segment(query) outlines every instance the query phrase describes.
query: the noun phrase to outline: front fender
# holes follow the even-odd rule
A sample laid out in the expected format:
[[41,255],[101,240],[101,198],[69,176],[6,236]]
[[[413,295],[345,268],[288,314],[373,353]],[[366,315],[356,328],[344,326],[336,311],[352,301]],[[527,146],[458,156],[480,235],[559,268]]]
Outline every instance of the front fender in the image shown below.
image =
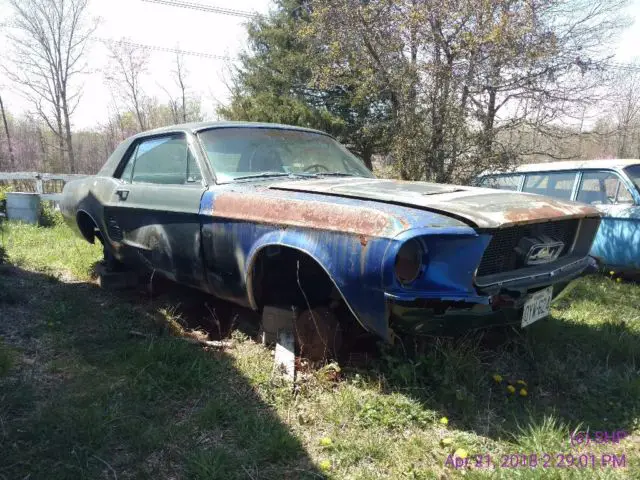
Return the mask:
[[385,311],[385,300],[382,282],[382,260],[389,244],[392,240],[378,237],[366,238],[354,235],[349,235],[339,232],[317,231],[305,231],[294,229],[286,229],[265,233],[253,244],[248,254],[244,272],[245,276],[249,303],[253,309],[258,308],[253,297],[252,273],[255,262],[262,250],[270,246],[281,246],[291,248],[304,253],[314,259],[327,274],[353,314],[365,329],[387,338],[388,332]]

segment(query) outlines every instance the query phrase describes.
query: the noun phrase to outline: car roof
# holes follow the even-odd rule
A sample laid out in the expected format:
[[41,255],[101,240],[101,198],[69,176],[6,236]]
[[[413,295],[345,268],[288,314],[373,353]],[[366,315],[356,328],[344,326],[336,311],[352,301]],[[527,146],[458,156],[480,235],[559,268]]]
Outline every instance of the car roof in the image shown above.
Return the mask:
[[564,161],[519,165],[512,170],[483,171],[479,176],[493,174],[516,173],[536,172],[557,171],[584,169],[617,169],[627,167],[631,165],[640,165],[640,159],[594,159],[590,160]]
[[187,131],[193,133],[209,129],[220,128],[266,128],[281,129],[301,131],[329,135],[322,131],[308,128],[282,124],[261,122],[229,121],[210,121],[208,122],[195,122],[171,125],[139,133],[135,137],[145,136],[178,131]]

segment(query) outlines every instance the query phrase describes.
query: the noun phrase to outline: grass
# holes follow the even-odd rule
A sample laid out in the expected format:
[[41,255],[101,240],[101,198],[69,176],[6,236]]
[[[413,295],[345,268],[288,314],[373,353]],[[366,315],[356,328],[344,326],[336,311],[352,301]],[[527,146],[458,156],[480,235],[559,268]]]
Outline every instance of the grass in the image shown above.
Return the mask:
[[[331,365],[306,375],[293,389],[273,373],[272,353],[237,330],[232,335],[232,349],[206,351],[168,335],[167,317],[174,326],[190,315],[197,322],[203,320],[188,310],[188,300],[173,291],[153,298],[136,292],[117,294],[101,290],[87,281],[101,250],[75,239],[64,225],[46,229],[10,223],[4,237],[11,266],[0,269],[0,446],[0,478],[248,478],[401,478],[414,479],[459,478],[640,478],[640,366],[640,286],[604,277],[582,278],[569,297],[554,307],[552,317],[523,331],[500,331],[453,340],[407,341],[401,346],[383,347],[366,368]],[[618,443],[570,442],[570,433],[589,430],[593,433],[623,431],[629,435]],[[536,466],[509,468],[501,463],[525,461]],[[146,332],[149,337],[131,337],[130,330]],[[509,383],[518,389],[512,395],[507,389]],[[484,468],[488,458],[497,468]]]
[[2,233],[1,243],[5,246],[10,263],[28,270],[41,272],[56,276],[67,275],[79,280],[90,280],[92,265],[102,258],[102,250],[99,243],[93,245],[73,234],[67,226],[58,222],[53,227],[36,227],[22,223],[10,223],[6,232]]

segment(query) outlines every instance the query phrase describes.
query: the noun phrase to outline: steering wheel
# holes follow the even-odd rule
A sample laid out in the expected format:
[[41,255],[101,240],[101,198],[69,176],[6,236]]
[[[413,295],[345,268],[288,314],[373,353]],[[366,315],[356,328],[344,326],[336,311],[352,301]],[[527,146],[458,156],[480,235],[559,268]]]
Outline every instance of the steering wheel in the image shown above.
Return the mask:
[[[308,166],[304,168],[303,169],[304,172],[314,173],[321,173],[322,171],[326,172],[330,172],[329,168],[328,168],[324,165],[316,163]],[[311,170],[314,169],[314,171],[313,172],[309,171]]]

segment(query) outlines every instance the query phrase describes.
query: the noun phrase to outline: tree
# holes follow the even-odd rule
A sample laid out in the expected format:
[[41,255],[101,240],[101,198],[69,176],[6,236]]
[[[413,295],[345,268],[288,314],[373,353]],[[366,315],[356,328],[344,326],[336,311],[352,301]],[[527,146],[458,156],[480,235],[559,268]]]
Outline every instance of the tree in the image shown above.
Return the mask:
[[362,158],[370,169],[372,154],[386,149],[387,140],[385,126],[385,120],[388,114],[388,102],[373,92],[364,93],[348,83],[333,84],[327,88],[311,85],[313,65],[317,63],[317,57],[322,55],[323,46],[315,47],[300,34],[310,22],[309,0],[277,0],[275,9],[269,15],[252,20],[248,26],[248,33],[250,49],[240,57],[240,66],[233,70],[230,105],[218,109],[218,113],[226,119],[283,123],[322,129],[334,135]]
[[570,120],[587,105],[596,101],[604,83],[609,80],[607,47],[626,23],[620,13],[624,0],[475,0],[444,2],[409,0],[390,2],[383,0],[329,0],[312,2],[313,12],[305,37],[317,47],[325,45],[324,53],[312,67],[315,82],[327,89],[332,84],[350,83],[362,94],[373,91],[386,94],[389,98],[394,140],[392,147],[402,178],[465,182],[481,169],[508,166],[531,152],[523,151],[519,145],[507,142],[508,133],[524,128],[540,131],[554,129],[561,122]]
[[184,58],[180,53],[176,53],[175,62],[175,69],[173,72],[174,78],[180,92],[180,101],[179,105],[172,100],[171,102],[174,106],[174,118],[179,118],[183,122],[187,122],[187,101],[186,99],[187,95],[186,79],[187,73],[184,67]]
[[15,167],[15,159],[12,146],[11,137],[7,117],[4,106],[1,96],[0,97],[0,112],[7,141],[8,150],[9,152],[10,166],[13,170]]
[[616,83],[616,90],[617,94],[614,101],[614,118],[617,128],[618,135],[617,156],[620,158],[626,158],[636,156],[640,157],[640,65],[629,66],[629,70],[622,71],[620,77]]
[[14,11],[13,28],[8,38],[13,47],[13,67],[5,66],[5,72],[27,99],[33,103],[36,113],[46,124],[56,138],[61,160],[66,152],[68,169],[73,173],[77,170],[73,146],[71,117],[80,98],[80,85],[76,79],[87,69],[84,60],[86,47],[90,36],[96,28],[96,23],[89,23],[87,6],[89,0],[8,0]]
[[199,99],[193,97],[190,93],[188,85],[189,77],[189,73],[185,65],[184,55],[176,48],[174,68],[172,74],[175,86],[178,92],[175,97],[168,88],[162,87],[169,99],[169,106],[171,110],[173,123],[185,123],[191,121],[202,121],[201,107]]
[[108,43],[111,64],[109,69],[105,74],[107,81],[112,84],[125,103],[127,108],[132,110],[135,114],[140,131],[147,130],[148,126],[146,111],[150,99],[144,92],[142,81],[148,70],[149,56],[148,50],[124,40]]

